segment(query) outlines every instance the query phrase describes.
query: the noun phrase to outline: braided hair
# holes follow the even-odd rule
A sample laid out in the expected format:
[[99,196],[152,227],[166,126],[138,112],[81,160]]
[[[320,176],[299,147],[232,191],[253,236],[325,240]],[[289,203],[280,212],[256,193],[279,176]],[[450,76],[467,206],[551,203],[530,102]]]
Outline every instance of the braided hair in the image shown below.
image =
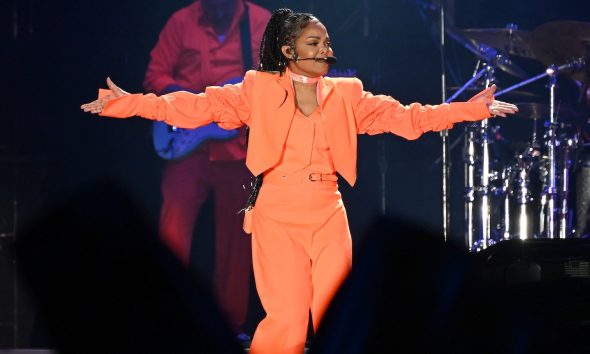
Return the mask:
[[282,75],[285,71],[288,63],[286,58],[281,51],[282,46],[287,45],[295,49],[295,41],[305,27],[310,23],[319,21],[314,15],[307,13],[296,13],[284,7],[273,12],[264,32],[261,42],[259,54],[259,60],[258,71],[267,71],[278,72]]

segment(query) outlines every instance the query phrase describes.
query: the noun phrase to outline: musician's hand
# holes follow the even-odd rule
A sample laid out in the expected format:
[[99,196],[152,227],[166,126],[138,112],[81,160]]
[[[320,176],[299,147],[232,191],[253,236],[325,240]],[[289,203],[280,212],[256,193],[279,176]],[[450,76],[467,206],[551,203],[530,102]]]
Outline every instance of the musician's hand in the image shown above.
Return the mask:
[[506,117],[508,113],[509,114],[513,114],[517,112],[518,112],[518,107],[516,105],[496,100],[492,100],[488,105],[488,109],[491,115],[495,116],[499,116]]
[[81,105],[81,107],[85,112],[89,112],[95,114],[101,113],[103,109],[107,102],[115,98],[121,97],[130,94],[123,90],[114,84],[110,78],[107,78],[106,82],[109,89],[110,89],[111,93],[94,101]]

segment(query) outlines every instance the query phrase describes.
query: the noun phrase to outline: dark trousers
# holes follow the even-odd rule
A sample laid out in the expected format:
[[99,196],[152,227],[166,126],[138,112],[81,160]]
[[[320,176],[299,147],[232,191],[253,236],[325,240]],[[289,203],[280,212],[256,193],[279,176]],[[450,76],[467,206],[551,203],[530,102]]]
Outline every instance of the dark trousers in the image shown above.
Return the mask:
[[208,197],[209,193],[213,193],[215,209],[215,264],[213,278],[214,295],[222,311],[226,314],[228,322],[236,332],[244,322],[247,314],[251,266],[251,238],[242,231],[243,214],[236,214],[245,204],[248,192],[242,186],[248,185],[251,176],[243,161],[209,161],[208,153],[199,151],[182,160],[169,162],[165,167],[162,184],[163,203],[160,218],[160,234],[163,240],[184,264],[188,266],[193,230],[202,205]]

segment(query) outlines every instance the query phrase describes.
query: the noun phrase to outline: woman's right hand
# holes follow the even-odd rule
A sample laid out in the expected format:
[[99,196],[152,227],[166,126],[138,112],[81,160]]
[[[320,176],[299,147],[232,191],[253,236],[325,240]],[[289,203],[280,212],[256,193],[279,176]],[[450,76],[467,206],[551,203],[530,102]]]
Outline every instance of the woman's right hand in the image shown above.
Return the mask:
[[85,112],[89,112],[95,114],[101,113],[106,103],[115,98],[121,97],[130,94],[123,90],[114,84],[110,78],[107,78],[106,81],[107,85],[111,92],[107,95],[100,98],[94,101],[81,105],[81,109]]

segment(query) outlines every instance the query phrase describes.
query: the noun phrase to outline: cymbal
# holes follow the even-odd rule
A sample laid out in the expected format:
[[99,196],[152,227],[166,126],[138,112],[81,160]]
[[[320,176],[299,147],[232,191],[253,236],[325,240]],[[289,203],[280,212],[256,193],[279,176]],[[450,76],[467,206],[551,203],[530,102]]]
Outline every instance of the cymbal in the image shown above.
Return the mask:
[[[590,23],[575,21],[555,21],[548,22],[534,29],[531,36],[531,42],[536,58],[546,65],[561,65],[567,63],[573,59],[585,57],[590,54]],[[585,74],[581,72],[576,74],[576,78],[580,80],[584,78]]]
[[[538,120],[550,120],[550,109],[549,104],[532,102],[522,102],[518,103],[515,103],[519,110],[514,116],[516,118]],[[577,120],[581,116],[580,112],[576,111],[573,107],[569,106],[560,105],[556,107],[558,119],[558,121],[565,122],[571,122]]]
[[508,28],[485,28],[483,29],[467,29],[461,30],[461,34],[474,43],[483,43],[504,53],[505,54],[528,58],[535,58],[534,52],[530,44],[531,38],[531,33],[527,31],[519,30]]
[[515,103],[519,110],[514,116],[515,118],[530,119],[536,120],[538,119],[549,120],[549,106],[544,103],[520,102],[522,103]]
[[488,44],[467,38],[462,32],[466,30],[459,30],[448,26],[446,29],[446,34],[462,45],[468,50],[474,54],[480,59],[486,62],[496,66],[502,70],[516,77],[523,79],[528,78],[527,73],[511,60],[506,53],[500,52]]

